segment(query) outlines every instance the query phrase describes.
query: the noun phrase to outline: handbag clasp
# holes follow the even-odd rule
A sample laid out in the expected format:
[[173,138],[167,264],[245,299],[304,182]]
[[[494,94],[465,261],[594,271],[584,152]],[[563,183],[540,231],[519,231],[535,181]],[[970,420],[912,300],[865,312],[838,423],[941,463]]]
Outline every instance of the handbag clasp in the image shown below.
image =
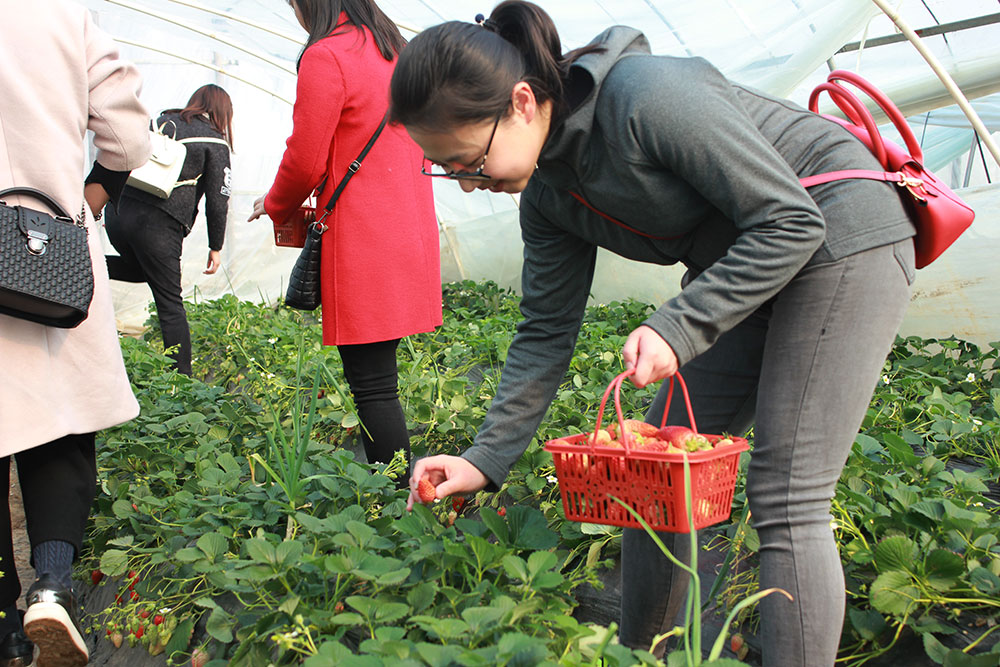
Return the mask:
[[895,183],[900,187],[906,188],[917,201],[922,204],[926,204],[926,196],[928,193],[925,187],[922,179],[908,175],[901,171],[896,173],[901,179]]
[[46,251],[49,239],[48,235],[39,231],[30,228],[27,232],[28,239],[26,246],[29,253],[36,256],[44,255]]

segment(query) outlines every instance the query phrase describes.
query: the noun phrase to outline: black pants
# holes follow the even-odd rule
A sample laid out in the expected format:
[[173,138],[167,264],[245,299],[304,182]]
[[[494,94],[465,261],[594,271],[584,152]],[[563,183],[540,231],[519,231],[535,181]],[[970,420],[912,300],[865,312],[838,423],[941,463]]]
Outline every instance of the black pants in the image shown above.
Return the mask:
[[[15,454],[29,540],[32,548],[45,541],[60,540],[74,544],[77,556],[81,550],[87,522],[96,491],[95,433],[69,435],[46,444]],[[0,610],[17,602],[21,591],[14,560],[9,502],[0,508],[0,570],[4,574],[0,579]],[[10,457],[3,457],[0,461],[0,478],[5,488],[10,489]]]
[[401,449],[405,451],[408,461],[410,454],[409,438],[404,414],[398,396],[398,371],[396,358],[399,339],[374,343],[337,346],[343,363],[344,373],[351,390],[362,424],[361,435],[367,458],[369,463],[388,463],[395,452]]
[[110,279],[128,282],[146,282],[150,287],[156,306],[165,348],[177,347],[169,355],[174,359],[179,372],[191,376],[191,338],[181,291],[181,257],[184,235],[184,228],[166,213],[154,207],[129,199],[123,199],[117,212],[108,207],[106,219],[106,229],[109,239],[120,256],[106,256]]

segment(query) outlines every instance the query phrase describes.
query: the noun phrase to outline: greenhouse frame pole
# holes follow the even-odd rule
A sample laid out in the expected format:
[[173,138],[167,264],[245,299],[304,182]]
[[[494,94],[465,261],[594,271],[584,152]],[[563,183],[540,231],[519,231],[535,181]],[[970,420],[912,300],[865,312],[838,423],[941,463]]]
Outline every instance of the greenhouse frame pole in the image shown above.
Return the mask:
[[894,23],[924,58],[963,111],[982,141],[986,145],[994,159],[1000,162],[1000,150],[982,121],[956,83],[933,54],[929,51],[921,39],[896,11],[891,8],[885,0],[871,0],[875,5]]

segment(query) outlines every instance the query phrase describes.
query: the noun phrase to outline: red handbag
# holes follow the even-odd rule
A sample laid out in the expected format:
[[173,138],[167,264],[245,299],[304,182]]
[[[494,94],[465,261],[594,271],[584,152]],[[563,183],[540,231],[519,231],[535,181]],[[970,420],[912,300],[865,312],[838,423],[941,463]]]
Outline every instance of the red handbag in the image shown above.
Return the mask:
[[[868,81],[851,71],[837,70],[829,74],[826,82],[818,85],[810,94],[809,109],[818,113],[818,97],[826,91],[849,120],[823,116],[844,126],[869,147],[887,171],[845,170],[825,173],[799,179],[803,186],[808,187],[841,179],[862,178],[896,183],[916,227],[915,248],[915,266],[919,269],[931,263],[955,241],[973,222],[975,212],[923,165],[922,150],[900,111],[888,97]],[[881,136],[870,112],[854,93],[842,85],[840,81],[850,83],[869,96],[891,120],[906,144],[905,150]]]

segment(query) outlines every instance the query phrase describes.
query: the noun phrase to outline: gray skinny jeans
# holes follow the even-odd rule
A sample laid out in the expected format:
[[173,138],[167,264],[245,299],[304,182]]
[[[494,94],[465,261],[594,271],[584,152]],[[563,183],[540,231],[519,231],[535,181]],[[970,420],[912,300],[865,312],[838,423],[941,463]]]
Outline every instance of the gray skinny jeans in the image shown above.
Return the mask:
[[[912,241],[908,239],[828,263],[806,266],[777,296],[681,369],[689,391],[699,431],[740,434],[755,423],[755,440],[746,484],[753,524],[760,534],[760,590],[776,586],[790,592],[794,602],[776,593],[760,601],[760,634],[765,667],[830,667],[835,661],[845,610],[844,577],[831,525],[830,504],[837,482],[906,309],[914,273]],[[673,627],[685,600],[688,576],[668,560],[642,530],[626,529],[623,534],[621,643],[648,650],[654,636]],[[665,545],[684,562],[690,562],[689,535],[660,533]],[[646,418],[658,424],[663,412],[668,382],[664,382]],[[684,404],[675,393],[667,423],[688,424]]]

